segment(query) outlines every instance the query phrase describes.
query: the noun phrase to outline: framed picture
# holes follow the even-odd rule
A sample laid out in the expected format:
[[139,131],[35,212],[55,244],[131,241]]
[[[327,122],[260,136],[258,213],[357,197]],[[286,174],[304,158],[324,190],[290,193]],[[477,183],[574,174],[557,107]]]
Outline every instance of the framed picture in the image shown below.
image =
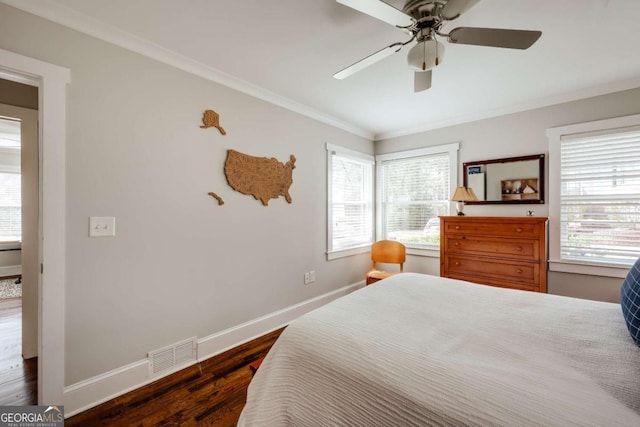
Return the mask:
[[469,166],[467,169],[467,173],[470,174],[477,174],[481,172],[481,166]]

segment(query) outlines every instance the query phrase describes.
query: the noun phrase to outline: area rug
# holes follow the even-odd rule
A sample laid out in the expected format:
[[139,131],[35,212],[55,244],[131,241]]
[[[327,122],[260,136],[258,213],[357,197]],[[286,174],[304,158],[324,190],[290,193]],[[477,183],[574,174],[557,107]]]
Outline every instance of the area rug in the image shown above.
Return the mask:
[[16,278],[6,279],[0,280],[0,299],[16,298],[22,296],[22,291],[21,284],[16,284]]

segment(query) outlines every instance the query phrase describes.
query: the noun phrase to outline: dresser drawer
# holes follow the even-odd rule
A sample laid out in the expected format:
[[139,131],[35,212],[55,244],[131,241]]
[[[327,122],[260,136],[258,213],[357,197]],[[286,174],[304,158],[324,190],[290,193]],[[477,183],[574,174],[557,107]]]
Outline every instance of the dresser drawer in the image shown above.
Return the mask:
[[443,243],[447,252],[452,255],[469,254],[504,257],[512,259],[531,261],[538,261],[540,253],[538,240],[526,239],[507,239],[495,237],[487,237],[452,235],[447,235]]
[[498,278],[504,281],[513,281],[531,284],[537,284],[539,280],[539,264],[535,263],[522,263],[515,261],[466,257],[461,256],[447,255],[444,260],[444,266],[447,274],[456,275],[463,275],[473,277],[480,281],[483,277],[490,278]]
[[469,275],[449,273],[446,277],[454,279],[463,280],[470,282],[474,282],[479,284],[520,290],[537,292],[541,292],[540,285],[528,283],[505,280],[501,280],[496,278],[480,278]]
[[446,234],[465,235],[500,236],[539,238],[542,229],[538,223],[530,223],[524,222],[520,223],[508,222],[503,223],[497,222],[474,222],[452,221],[444,221],[444,231]]

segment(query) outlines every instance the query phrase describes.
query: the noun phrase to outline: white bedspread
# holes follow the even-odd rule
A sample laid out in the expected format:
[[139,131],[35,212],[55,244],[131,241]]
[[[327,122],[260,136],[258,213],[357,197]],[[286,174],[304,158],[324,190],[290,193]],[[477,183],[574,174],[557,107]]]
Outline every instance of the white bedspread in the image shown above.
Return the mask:
[[484,286],[432,276],[404,273],[357,291],[303,316],[290,324],[268,354],[249,387],[247,402],[239,422],[240,426],[409,426],[448,425],[633,426],[640,427],[640,350],[629,337],[619,306],[614,304]]

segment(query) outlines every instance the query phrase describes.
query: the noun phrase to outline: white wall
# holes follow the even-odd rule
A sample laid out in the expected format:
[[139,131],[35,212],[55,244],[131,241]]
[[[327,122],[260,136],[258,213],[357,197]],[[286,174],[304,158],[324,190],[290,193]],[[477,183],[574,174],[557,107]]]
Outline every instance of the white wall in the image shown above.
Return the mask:
[[[361,280],[370,264],[367,254],[326,262],[326,196],[325,141],[373,154],[373,143],[361,138],[33,16],[0,4],[0,48],[70,68],[73,78],[67,94],[67,201],[67,239],[66,258],[65,316],[66,320],[66,385],[70,385],[145,358],[147,352],[192,336],[207,336]],[[258,156],[276,157],[286,161],[292,153],[297,159],[290,191],[294,203],[288,204],[281,198],[270,202],[267,208],[249,196],[235,192],[227,185],[222,168],[228,148]],[[88,238],[88,216],[116,216],[116,238]],[[207,109],[217,110],[228,135],[222,136],[214,129],[200,130],[202,112]],[[318,280],[313,286],[303,286],[303,272],[314,269]],[[216,191],[226,202],[221,207],[206,193]]]
[[[544,153],[548,154],[548,141],[545,133],[548,128],[640,113],[640,88],[621,92],[494,118],[464,124],[376,142],[376,154],[381,154],[455,142],[460,142],[458,179],[462,184],[462,166],[464,162],[529,155]],[[618,302],[621,279],[549,272],[548,281],[548,293],[615,302]],[[536,205],[470,205],[465,207],[465,213],[472,215],[524,216],[527,210],[532,209],[536,216],[548,216],[548,204]],[[439,274],[439,264],[432,259],[413,256],[407,260],[407,270]],[[545,194],[548,194],[549,183],[547,178]]]

